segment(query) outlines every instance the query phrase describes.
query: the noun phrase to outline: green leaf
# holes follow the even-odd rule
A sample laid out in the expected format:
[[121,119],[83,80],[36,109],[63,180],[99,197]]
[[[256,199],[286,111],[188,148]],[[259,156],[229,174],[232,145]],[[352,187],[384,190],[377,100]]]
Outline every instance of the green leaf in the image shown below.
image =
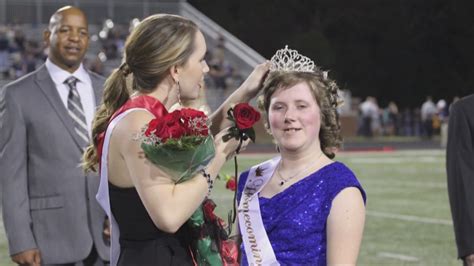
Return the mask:
[[229,128],[229,130],[233,136],[239,136],[240,131],[236,126],[232,126],[234,127]]
[[224,135],[222,139],[223,139],[224,142],[226,142],[230,140],[232,137],[233,139],[233,135],[229,133],[229,134]]
[[246,133],[252,141],[253,142],[255,142],[256,136],[255,132],[253,128],[250,128],[246,130]]
[[233,121],[234,121],[233,112],[233,108],[229,108],[227,112],[228,118],[229,119]]

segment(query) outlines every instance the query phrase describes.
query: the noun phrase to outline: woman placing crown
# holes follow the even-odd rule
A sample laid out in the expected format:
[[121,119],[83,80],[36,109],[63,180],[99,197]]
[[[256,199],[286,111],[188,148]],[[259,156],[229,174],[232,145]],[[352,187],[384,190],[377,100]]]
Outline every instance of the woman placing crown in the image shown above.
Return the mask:
[[243,242],[242,265],[313,265],[340,264],[349,265],[356,264],[363,232],[365,217],[365,193],[352,171],[343,164],[332,160],[335,156],[334,152],[340,145],[342,141],[337,110],[338,103],[336,83],[327,78],[327,73],[317,68],[312,60],[286,47],[272,57],[269,77],[265,80],[260,106],[265,114],[267,128],[277,145],[280,156],[255,166],[240,176],[238,191],[239,226]]
[[[186,222],[200,205],[208,194],[217,175],[227,159],[237,148],[240,143],[236,140],[222,141],[222,136],[228,133],[225,127],[231,124],[225,118],[226,111],[235,103],[247,102],[257,94],[264,76],[268,69],[267,63],[257,66],[246,81],[212,115],[212,128],[216,136],[214,141],[215,156],[195,177],[180,183],[175,183],[173,177],[161,167],[150,163],[144,155],[144,151],[135,137],[151,120],[163,122],[170,107],[181,101],[191,101],[197,98],[202,85],[203,76],[210,70],[204,58],[207,49],[204,37],[195,23],[187,19],[176,15],[156,14],[145,19],[136,26],[126,41],[123,64],[110,75],[105,84],[103,102],[96,114],[93,127],[94,145],[90,146],[84,156],[86,169],[95,170],[99,164],[101,177],[97,199],[111,220],[111,265],[195,265],[193,260],[198,249],[191,253],[191,242],[200,237],[199,233],[193,234]],[[127,85],[130,78],[132,87]]]

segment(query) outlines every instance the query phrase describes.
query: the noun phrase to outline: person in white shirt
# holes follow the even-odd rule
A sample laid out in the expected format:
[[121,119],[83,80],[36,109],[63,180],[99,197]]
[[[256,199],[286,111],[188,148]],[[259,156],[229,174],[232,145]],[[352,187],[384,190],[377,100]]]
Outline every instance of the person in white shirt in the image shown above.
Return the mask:
[[361,103],[359,107],[361,115],[362,118],[361,123],[360,133],[364,136],[368,137],[372,137],[373,135],[373,125],[376,120],[377,120],[378,112],[378,107],[375,101],[375,97],[368,96],[365,101]]
[[424,136],[428,138],[431,138],[433,134],[433,116],[436,115],[437,111],[436,107],[433,101],[432,100],[431,96],[428,96],[423,104],[421,108],[421,118],[423,126],[424,132]]

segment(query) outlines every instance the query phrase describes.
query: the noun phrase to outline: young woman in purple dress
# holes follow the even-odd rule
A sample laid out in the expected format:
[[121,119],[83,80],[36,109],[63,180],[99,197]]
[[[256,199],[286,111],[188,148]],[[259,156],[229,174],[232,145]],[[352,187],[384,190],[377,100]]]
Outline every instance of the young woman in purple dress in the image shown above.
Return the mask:
[[270,73],[264,84],[263,93],[260,104],[265,116],[267,129],[274,139],[279,151],[280,155],[270,160],[255,166],[240,176],[238,191],[239,228],[243,240],[241,265],[332,265],[337,264],[352,265],[356,264],[362,237],[365,219],[365,193],[352,171],[342,163],[333,160],[336,150],[342,142],[337,111],[338,101],[336,83],[327,77],[327,72],[321,71],[309,58],[299,55],[296,51],[286,48],[278,51],[271,61]]

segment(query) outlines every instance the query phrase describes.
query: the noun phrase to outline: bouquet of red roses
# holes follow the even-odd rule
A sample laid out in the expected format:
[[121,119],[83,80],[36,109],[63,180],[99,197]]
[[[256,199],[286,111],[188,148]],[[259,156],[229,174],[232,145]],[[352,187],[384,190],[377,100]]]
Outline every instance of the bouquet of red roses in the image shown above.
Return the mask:
[[213,138],[209,135],[208,118],[203,112],[193,109],[185,108],[165,114],[163,117],[152,119],[142,131],[141,138],[142,141],[141,146],[148,160],[158,166],[171,176],[173,180],[177,183],[184,181],[193,176],[213,159],[215,154]]
[[[151,120],[143,129],[141,135],[141,146],[148,160],[168,173],[176,183],[184,182],[192,177],[212,160],[215,154],[214,142],[209,134],[208,119],[204,113],[194,109],[184,108]],[[206,199],[187,221],[193,236],[192,246],[194,257],[199,265],[237,265],[236,257],[229,254],[237,254],[237,246],[226,246],[227,237],[223,220],[217,217],[214,213],[215,204],[210,199]]]

